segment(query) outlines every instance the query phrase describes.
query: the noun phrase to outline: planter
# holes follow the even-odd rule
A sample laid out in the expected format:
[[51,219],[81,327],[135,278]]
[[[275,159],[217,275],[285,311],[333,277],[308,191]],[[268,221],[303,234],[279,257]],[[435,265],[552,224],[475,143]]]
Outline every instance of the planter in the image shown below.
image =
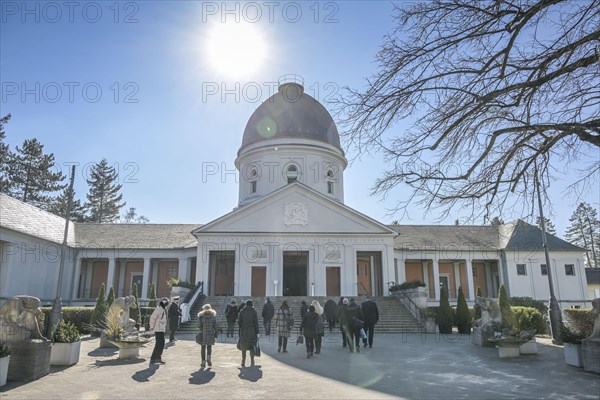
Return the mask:
[[179,286],[173,286],[171,289],[171,297],[173,298],[179,296],[182,302],[189,293],[190,293],[191,289]]
[[52,346],[50,360],[50,365],[74,365],[79,361],[80,353],[81,341],[70,343],[54,343]]
[[426,318],[425,323],[425,329],[427,333],[435,333],[436,329],[436,327],[435,320],[432,318]]
[[6,385],[7,381],[8,368],[10,357],[10,355],[5,357],[0,358],[0,386],[2,386]]
[[537,343],[535,338],[534,338],[529,341],[523,344],[519,347],[519,350],[520,354],[537,354],[538,352],[538,348]]
[[582,368],[583,366],[583,361],[582,348],[581,344],[568,343],[564,343],[563,351],[564,353],[564,359],[566,364],[577,367]]
[[108,340],[108,341],[119,349],[119,359],[134,359],[139,358],[139,348],[145,345],[149,340],[130,341]]
[[519,351],[519,347],[517,346],[495,346],[498,348],[499,352],[499,357],[502,358],[513,358],[518,357],[520,353]]

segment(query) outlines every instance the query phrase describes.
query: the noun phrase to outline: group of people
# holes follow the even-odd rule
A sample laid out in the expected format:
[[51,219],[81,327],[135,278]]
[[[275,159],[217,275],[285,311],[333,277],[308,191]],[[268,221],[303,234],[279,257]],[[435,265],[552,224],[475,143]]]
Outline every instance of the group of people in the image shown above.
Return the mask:
[[[354,299],[341,297],[338,303],[330,299],[326,301],[323,308],[317,300],[312,301],[310,306],[303,300],[300,311],[301,317],[300,334],[304,339],[308,359],[320,353],[325,332],[325,322],[329,323],[329,331],[333,331],[338,322],[342,337],[342,346],[352,352],[360,352],[361,339],[364,348],[373,346],[374,329],[379,319],[379,311],[376,303],[369,298],[359,306]],[[247,352],[250,354],[250,365],[255,366],[255,349],[260,335],[258,314],[250,299],[238,307],[234,299],[227,306],[225,313],[227,324],[226,337],[234,337],[235,324],[237,320],[239,331],[238,349],[242,352],[241,366],[245,368]],[[168,320],[170,327],[170,341],[174,343],[174,336],[181,313],[175,298],[168,310],[169,298],[163,297],[150,317],[150,330],[154,331],[156,340],[150,363],[166,364],[162,359]],[[283,300],[277,311],[268,297],[261,312],[265,334],[270,337],[273,317],[275,321],[275,328],[278,338],[278,352],[287,353],[288,340],[295,325],[294,317],[287,300]],[[204,304],[198,315],[198,342],[201,346],[201,367],[212,366],[212,348],[218,334],[217,312],[208,304]]]

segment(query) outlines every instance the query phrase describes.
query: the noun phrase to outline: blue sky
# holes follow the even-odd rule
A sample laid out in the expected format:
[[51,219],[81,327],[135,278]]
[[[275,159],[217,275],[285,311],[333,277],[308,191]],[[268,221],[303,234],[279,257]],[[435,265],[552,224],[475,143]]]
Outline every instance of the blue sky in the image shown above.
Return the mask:
[[[1,114],[11,113],[13,118],[7,126],[7,143],[13,148],[29,138],[37,137],[67,174],[69,163],[78,163],[76,182],[77,197],[85,200],[85,167],[105,158],[119,169],[125,200],[154,223],[206,223],[232,210],[237,204],[238,190],[234,162],[246,122],[260,102],[266,100],[279,76],[292,73],[303,76],[306,91],[327,106],[327,96],[337,95],[344,86],[363,87],[365,78],[376,70],[375,56],[384,35],[393,28],[392,4],[388,2],[282,2],[228,3],[225,10],[222,2],[145,1],[141,2],[34,2],[1,2],[0,46]],[[371,186],[386,166],[378,153],[353,162],[345,171],[345,201],[347,205],[385,223],[399,217],[388,216],[386,210],[407,192],[400,187],[385,201],[369,195]],[[218,67],[207,50],[219,26],[235,24],[249,24],[262,41],[264,59],[253,72],[250,67],[255,55],[249,55],[230,71]],[[557,182],[551,195],[556,200],[552,218],[561,236],[577,201],[564,196],[562,182]],[[402,223],[435,223],[436,215],[414,208]],[[586,194],[585,200],[598,207],[598,190]],[[458,210],[442,223],[451,224],[462,215]],[[216,167],[219,173],[208,176],[202,172]],[[401,123],[393,128],[399,133],[405,126]],[[506,215],[505,221],[517,217]]]

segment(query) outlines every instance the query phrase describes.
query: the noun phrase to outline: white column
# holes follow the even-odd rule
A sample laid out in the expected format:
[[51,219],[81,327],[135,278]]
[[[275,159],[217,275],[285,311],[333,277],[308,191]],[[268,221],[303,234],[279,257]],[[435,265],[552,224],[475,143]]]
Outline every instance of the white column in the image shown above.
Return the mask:
[[427,290],[427,298],[431,297],[430,296],[429,288],[432,286],[430,286],[429,277],[429,261],[424,261],[422,262],[422,266],[424,282],[428,289]]
[[115,267],[115,258],[113,257],[109,257],[108,260],[108,270],[106,284],[106,293],[108,293],[111,287],[113,287],[114,283]]
[[398,283],[401,283],[406,281],[406,259],[403,257],[397,261],[399,261],[399,278]]
[[489,298],[493,298],[497,297],[497,293],[494,293],[493,280],[492,281],[490,261],[485,261],[484,266],[486,277],[486,289],[487,297]]
[[118,290],[116,290],[116,297],[120,297],[124,296],[125,282],[126,270],[127,265],[126,261],[121,261],[120,265],[119,284]]
[[189,280],[190,272],[190,262],[191,260],[187,257],[181,257],[179,258],[178,269],[178,279],[187,281]]
[[143,299],[147,299],[148,297],[148,293],[150,273],[151,258],[148,257],[144,257],[143,274],[141,293],[141,298]]
[[454,278],[454,283],[456,294],[455,298],[458,298],[458,289],[461,284],[460,279],[460,269],[459,262],[453,262]]
[[432,261],[433,273],[433,277],[434,283],[433,281],[435,296],[435,300],[440,300],[440,286],[439,263],[437,257],[434,257]]
[[82,259],[81,256],[77,256],[75,264],[74,273],[74,277],[73,290],[71,298],[73,299],[77,299],[79,294],[78,292],[80,284],[80,280],[81,266]]
[[94,261],[90,262],[88,261],[86,269],[86,281],[84,286],[84,290],[83,297],[88,299],[91,295],[91,287],[92,279],[94,268]]
[[475,289],[474,290],[473,274],[472,272],[473,268],[473,260],[465,260],[465,268],[467,276],[468,288],[469,294],[468,296],[469,300],[474,301],[476,296]]

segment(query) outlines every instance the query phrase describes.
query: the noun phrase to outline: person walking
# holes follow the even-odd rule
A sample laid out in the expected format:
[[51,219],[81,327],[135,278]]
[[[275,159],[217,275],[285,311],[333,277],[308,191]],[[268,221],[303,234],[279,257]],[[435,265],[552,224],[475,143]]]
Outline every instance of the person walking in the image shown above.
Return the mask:
[[[308,311],[308,307],[309,308],[306,302],[307,301],[302,300],[301,303],[300,312],[301,320],[302,322],[305,316]],[[300,335],[304,334],[303,333],[302,329],[302,325],[301,323],[300,330]]]
[[354,299],[351,299],[348,305],[346,312],[347,324],[348,340],[348,344],[351,352],[353,352],[355,346],[357,352],[360,352],[360,330],[363,326],[364,322],[364,319],[361,308],[358,306]]
[[321,351],[322,339],[324,335],[324,320],[325,316],[324,314],[324,310],[321,306],[317,300],[313,300],[310,305],[314,307],[315,311],[319,317],[317,321],[315,337],[315,354],[320,354]]
[[316,334],[317,324],[319,317],[315,311],[315,307],[311,305],[308,309],[308,311],[304,317],[301,325],[305,341],[307,354],[307,358],[312,358],[314,353],[315,345],[315,338]]
[[169,342],[174,344],[175,340],[175,334],[179,326],[179,319],[182,315],[181,309],[178,305],[179,297],[174,297],[168,309],[169,331]]
[[211,358],[212,354],[212,347],[215,343],[215,340],[218,333],[218,326],[216,318],[216,311],[212,308],[210,304],[204,304],[201,311],[198,314],[198,327],[200,335],[201,353],[201,368],[205,367],[207,362],[209,367],[213,366]]
[[251,300],[247,300],[243,309],[239,313],[238,317],[240,350],[242,351],[242,357],[241,366],[245,368],[246,355],[248,350],[250,352],[251,366],[255,365],[254,359],[255,353],[255,346],[259,337],[260,337],[257,313]]
[[266,302],[263,306],[261,315],[263,319],[263,322],[266,336],[270,336],[271,328],[271,322],[275,312],[274,307],[274,306],[271,302],[270,298],[267,298]]
[[366,347],[368,341],[369,348],[372,348],[374,331],[375,326],[378,322],[379,318],[379,313],[377,305],[373,300],[369,298],[361,304],[361,309],[363,314],[364,320],[364,329],[367,335],[367,339],[363,339],[363,347],[367,348]]
[[225,315],[227,323],[226,337],[234,337],[235,323],[238,317],[238,313],[239,311],[235,301],[236,300],[232,300],[226,307]]
[[149,329],[154,332],[155,338],[155,345],[150,360],[150,364],[166,364],[166,362],[162,360],[162,355],[165,343],[165,334],[167,323],[167,306],[169,302],[169,298],[163,297],[151,315],[149,321]]
[[283,301],[275,316],[275,325],[277,330],[278,338],[278,353],[283,349],[283,353],[287,353],[287,345],[289,336],[294,325],[294,320],[293,315],[289,306],[287,300],[283,300]]
[[348,299],[341,296],[338,304],[337,315],[342,338],[342,345],[344,349],[347,345],[348,341],[347,337],[348,327],[346,314],[348,305]]
[[337,305],[334,300],[330,299],[329,299],[325,302],[324,306],[324,310],[327,322],[328,322],[330,332],[331,332],[335,329],[335,325],[337,321]]

